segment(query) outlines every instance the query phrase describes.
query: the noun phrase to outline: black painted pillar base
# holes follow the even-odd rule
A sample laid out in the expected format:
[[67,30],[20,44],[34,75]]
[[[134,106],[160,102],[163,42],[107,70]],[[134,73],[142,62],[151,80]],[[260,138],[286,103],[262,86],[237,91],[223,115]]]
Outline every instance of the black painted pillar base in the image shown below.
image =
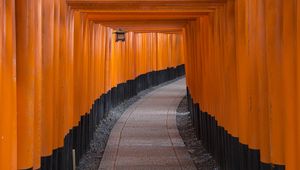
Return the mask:
[[198,140],[201,140],[207,151],[211,153],[222,169],[227,170],[284,170],[286,166],[282,165],[267,164],[260,162],[260,151],[249,148],[248,146],[239,142],[239,139],[233,136],[226,131],[224,127],[219,126],[217,120],[212,116],[206,112],[201,111],[199,104],[194,102],[188,88],[187,87],[188,109],[190,112],[193,125],[196,131]]
[[107,117],[111,109],[115,107],[119,104],[137,95],[141,91],[154,86],[158,85],[167,81],[172,80],[185,74],[185,70],[184,65],[180,65],[175,68],[168,68],[164,70],[158,71],[153,71],[149,73],[145,74],[139,76],[133,80],[129,80],[114,87],[109,91],[105,94],[103,94],[97,99],[96,99],[89,112],[84,115],[80,117],[80,121],[76,127],[73,127],[65,137],[64,140],[64,146],[60,148],[55,149],[52,155],[45,157],[41,157],[41,170],[73,170],[72,155],[72,150],[75,149],[76,153],[76,164],[78,165],[80,159],[83,155],[89,148],[89,144],[93,137],[97,124],[102,120]]

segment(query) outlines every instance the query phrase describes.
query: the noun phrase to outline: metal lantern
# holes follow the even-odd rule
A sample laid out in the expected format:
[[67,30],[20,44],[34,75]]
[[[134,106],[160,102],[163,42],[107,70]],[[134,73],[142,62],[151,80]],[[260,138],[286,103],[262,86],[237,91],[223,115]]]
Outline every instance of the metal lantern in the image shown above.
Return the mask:
[[126,32],[121,29],[119,29],[113,33],[117,34],[116,35],[116,42],[120,41],[125,42],[125,34]]

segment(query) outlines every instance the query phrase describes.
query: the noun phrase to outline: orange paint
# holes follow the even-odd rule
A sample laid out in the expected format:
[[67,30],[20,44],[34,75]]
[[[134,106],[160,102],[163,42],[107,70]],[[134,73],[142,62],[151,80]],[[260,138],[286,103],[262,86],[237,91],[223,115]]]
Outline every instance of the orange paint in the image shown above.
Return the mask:
[[10,169],[12,170],[17,169],[17,116],[16,79],[16,44],[15,40],[16,36],[15,19],[15,5],[14,1],[8,0],[9,1],[2,2],[0,6],[1,9],[0,14],[1,20],[3,24],[0,29],[1,30],[0,35],[1,48],[0,53],[0,70],[1,68],[0,75],[1,73],[0,80],[1,83],[0,88],[0,99],[1,103],[0,112],[1,117],[0,122],[0,169]]
[[[201,110],[210,113],[227,132],[252,149],[260,150],[260,162],[285,165],[288,170],[297,169],[297,162],[299,162],[300,128],[299,104],[300,96],[298,87],[300,83],[299,59],[300,29],[300,3],[295,0],[258,0],[166,1],[121,1],[109,0],[105,1],[45,0],[6,0],[0,3],[0,47],[0,169],[40,168],[40,157],[52,155],[53,150],[63,147],[65,137],[73,127],[77,126],[82,116],[89,112],[95,100],[115,86],[149,72],[162,70],[185,63],[187,84],[195,103],[199,103]],[[112,31],[121,27],[127,31],[126,42],[115,42],[115,36]]]

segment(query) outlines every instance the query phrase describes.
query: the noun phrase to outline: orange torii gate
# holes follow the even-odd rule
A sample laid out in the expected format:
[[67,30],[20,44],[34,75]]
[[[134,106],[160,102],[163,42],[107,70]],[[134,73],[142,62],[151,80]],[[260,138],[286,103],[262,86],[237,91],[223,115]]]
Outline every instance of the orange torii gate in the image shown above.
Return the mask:
[[[221,166],[230,169],[280,168],[292,170],[297,169],[300,156],[300,89],[300,59],[299,55],[300,43],[300,3],[296,0],[164,0],[157,1],[116,0],[2,0],[0,6],[0,169],[36,169],[59,164],[62,160],[69,161],[69,152],[72,147],[83,147],[76,152],[83,152],[90,138],[83,131],[77,134],[77,144],[73,143],[74,134],[91,113],[95,112],[93,106],[103,107],[103,112],[107,113],[101,96],[126,87],[139,82],[151,73],[160,75],[162,81],[169,80],[161,75],[175,73],[175,67],[182,72],[180,65],[185,64],[187,83],[195,127],[199,130],[199,138],[206,142],[209,149],[221,161]],[[114,42],[112,31],[120,27],[128,31],[125,44]]]

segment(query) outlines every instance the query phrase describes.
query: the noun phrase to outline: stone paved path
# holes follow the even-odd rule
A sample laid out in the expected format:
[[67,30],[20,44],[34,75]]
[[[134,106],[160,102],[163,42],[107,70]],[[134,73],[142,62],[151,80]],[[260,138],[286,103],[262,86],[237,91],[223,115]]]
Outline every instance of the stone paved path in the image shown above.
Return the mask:
[[161,169],[165,170],[170,169],[196,169],[193,162],[190,157],[180,136],[176,124],[176,109],[183,96],[186,94],[185,87],[185,79],[180,79],[180,80],[153,91],[127,109],[115,125],[110,135],[99,169],[123,169],[138,170],[145,169],[149,170],[154,169]]

